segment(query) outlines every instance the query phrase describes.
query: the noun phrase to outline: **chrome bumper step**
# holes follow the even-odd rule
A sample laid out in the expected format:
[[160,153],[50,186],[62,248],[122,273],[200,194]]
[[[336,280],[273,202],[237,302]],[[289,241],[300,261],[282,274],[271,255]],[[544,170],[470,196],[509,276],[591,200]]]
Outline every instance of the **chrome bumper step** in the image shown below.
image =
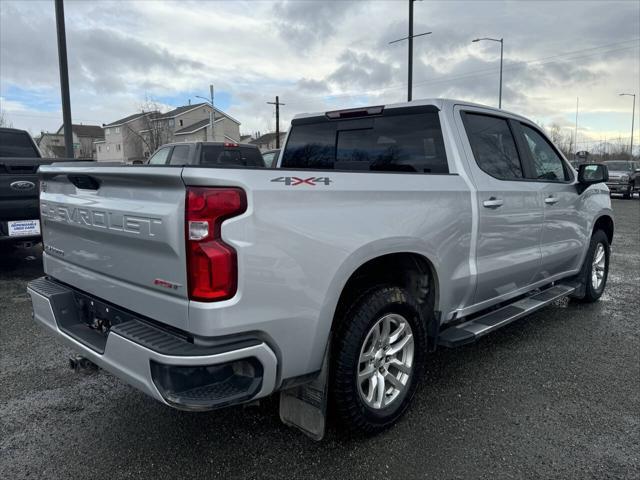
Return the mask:
[[476,318],[446,329],[440,333],[438,344],[447,347],[456,347],[474,342],[479,338],[539,309],[555,301],[571,294],[576,290],[576,285],[558,284],[533,295],[526,297]]

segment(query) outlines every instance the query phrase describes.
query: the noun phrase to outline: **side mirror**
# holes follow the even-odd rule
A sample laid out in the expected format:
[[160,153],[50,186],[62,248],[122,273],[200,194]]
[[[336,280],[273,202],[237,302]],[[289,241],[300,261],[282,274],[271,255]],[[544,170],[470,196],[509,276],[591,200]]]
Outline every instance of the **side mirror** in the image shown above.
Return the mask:
[[609,180],[608,167],[603,164],[580,164],[578,172],[578,182],[586,187],[587,186],[605,182]]

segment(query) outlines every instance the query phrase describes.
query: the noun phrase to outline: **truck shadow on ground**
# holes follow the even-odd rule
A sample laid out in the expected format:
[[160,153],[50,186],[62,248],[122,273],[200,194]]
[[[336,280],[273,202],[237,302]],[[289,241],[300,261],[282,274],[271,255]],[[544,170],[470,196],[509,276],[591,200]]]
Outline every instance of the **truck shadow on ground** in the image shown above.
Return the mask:
[[[467,440],[461,436],[465,429],[479,428],[497,413],[487,410],[486,401],[511,402],[510,397],[485,386],[486,379],[504,376],[506,385],[513,384],[506,377],[514,374],[503,367],[505,356],[518,357],[514,361],[525,362],[522,372],[524,376],[531,375],[530,368],[543,342],[546,348],[561,348],[562,333],[567,328],[566,313],[576,308],[572,303],[567,306],[552,306],[499,331],[475,344],[453,350],[441,349],[427,356],[427,365],[412,406],[403,420],[390,430],[374,437],[353,436],[344,432],[334,417],[330,419],[328,434],[323,442],[317,443],[279,422],[277,396],[262,401],[259,406],[240,406],[212,412],[194,413],[176,411],[162,405],[114,379],[115,387],[94,405],[76,413],[85,417],[82,423],[107,420],[97,439],[91,436],[97,431],[79,433],[78,443],[90,448],[94,442],[107,457],[120,459],[121,465],[135,465],[149,474],[165,470],[162,466],[168,463],[188,469],[195,464],[203,471],[209,470],[230,478],[239,473],[237,469],[241,464],[244,477],[277,475],[302,476],[314,474],[314,465],[324,464],[323,474],[328,475],[326,468],[335,468],[337,476],[347,478],[364,476],[370,468],[380,472],[401,462],[404,455],[425,459],[425,451],[436,470],[439,462],[444,468],[450,461],[450,454],[457,448],[462,448]],[[364,454],[372,449],[386,452],[378,461]],[[458,429],[450,417],[467,422]],[[388,444],[402,445],[397,451],[388,451]],[[100,373],[98,381],[106,381],[106,374]],[[521,389],[522,385],[504,388]]]

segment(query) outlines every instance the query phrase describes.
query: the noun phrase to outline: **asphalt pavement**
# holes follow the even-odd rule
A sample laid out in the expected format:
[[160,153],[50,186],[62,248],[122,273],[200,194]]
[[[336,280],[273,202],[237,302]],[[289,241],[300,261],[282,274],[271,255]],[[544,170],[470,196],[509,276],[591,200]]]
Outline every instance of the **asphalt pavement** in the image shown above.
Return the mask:
[[295,478],[370,478],[505,479],[554,478],[569,479],[640,478],[640,199],[613,200],[616,224],[609,281],[605,294],[596,305],[559,302],[490,335],[475,344],[453,350],[441,349],[428,357],[427,370],[409,412],[394,428],[373,438],[350,438],[332,421],[326,439],[318,444],[279,422],[276,398],[256,406],[236,407],[209,413],[184,413],[167,408],[103,371],[91,375],[75,374],[67,366],[72,351],[55,340],[32,321],[30,302],[25,290],[27,281],[42,275],[39,247],[12,252],[0,251],[0,478],[74,479]]

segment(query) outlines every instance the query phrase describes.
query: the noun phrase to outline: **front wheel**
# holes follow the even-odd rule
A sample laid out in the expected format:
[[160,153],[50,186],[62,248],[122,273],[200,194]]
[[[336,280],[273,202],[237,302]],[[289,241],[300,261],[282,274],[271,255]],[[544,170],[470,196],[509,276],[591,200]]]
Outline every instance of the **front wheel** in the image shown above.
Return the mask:
[[577,300],[589,303],[597,301],[603,293],[607,282],[610,256],[610,248],[607,235],[602,230],[597,230],[592,236],[587,255],[580,274],[585,285],[585,294]]
[[334,335],[334,348],[332,352],[332,372],[331,395],[338,415],[349,429],[365,433],[375,433],[392,425],[404,412],[412,399],[423,367],[426,348],[426,329],[417,304],[406,290],[396,286],[380,286],[366,292],[358,298],[339,321],[339,326]]

